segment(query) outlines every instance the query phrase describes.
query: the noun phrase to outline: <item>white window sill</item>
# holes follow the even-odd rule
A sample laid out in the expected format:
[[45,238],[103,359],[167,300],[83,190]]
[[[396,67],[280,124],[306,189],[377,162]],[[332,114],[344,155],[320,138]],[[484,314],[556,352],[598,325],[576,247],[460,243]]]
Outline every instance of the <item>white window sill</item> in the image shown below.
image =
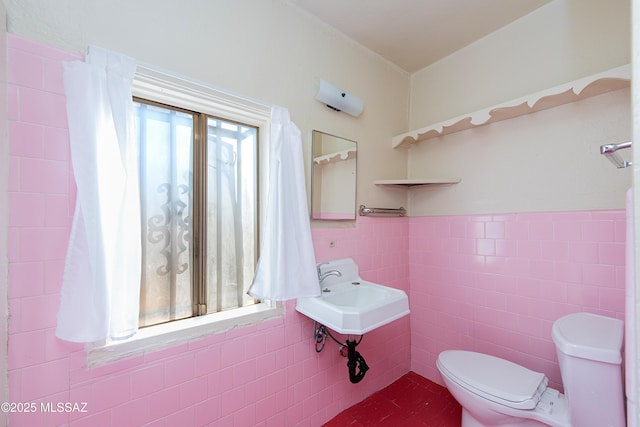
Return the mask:
[[284,304],[259,303],[251,306],[236,309],[167,323],[140,329],[133,337],[120,341],[113,341],[106,343],[96,343],[89,345],[87,352],[87,367],[93,367],[152,351],[158,350],[208,336],[226,332],[233,329],[259,323],[267,320],[284,316]]

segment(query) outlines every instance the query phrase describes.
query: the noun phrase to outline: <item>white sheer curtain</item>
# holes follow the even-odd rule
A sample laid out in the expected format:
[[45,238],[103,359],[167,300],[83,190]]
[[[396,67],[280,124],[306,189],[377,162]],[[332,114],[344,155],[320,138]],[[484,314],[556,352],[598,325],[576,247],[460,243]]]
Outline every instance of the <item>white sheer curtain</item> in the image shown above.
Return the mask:
[[320,294],[310,227],[309,213],[307,207],[307,200],[300,129],[290,120],[289,111],[285,108],[274,106],[271,111],[269,174],[269,186],[265,219],[266,223],[262,228],[260,256],[254,281],[248,293],[257,298],[281,301],[301,297],[316,296]]
[[76,342],[91,342],[99,340],[124,338],[136,333],[138,322],[140,273],[141,268],[140,217],[138,181],[138,159],[131,90],[131,84],[136,66],[131,58],[92,46],[87,51],[86,62],[75,61],[64,64],[64,79],[73,169],[77,190],[76,206],[65,266],[56,334],[61,339]]

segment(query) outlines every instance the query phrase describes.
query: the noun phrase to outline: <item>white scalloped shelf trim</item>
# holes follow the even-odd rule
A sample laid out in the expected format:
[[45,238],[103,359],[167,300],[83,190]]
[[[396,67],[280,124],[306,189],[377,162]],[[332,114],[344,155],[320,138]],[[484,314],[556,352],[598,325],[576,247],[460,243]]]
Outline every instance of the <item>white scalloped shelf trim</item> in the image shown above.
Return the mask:
[[460,178],[432,178],[428,179],[407,179],[385,180],[375,180],[374,183],[376,185],[397,186],[404,187],[409,187],[422,185],[445,184],[456,184],[462,181]]
[[337,161],[341,161],[351,159],[356,157],[356,149],[347,149],[349,150],[344,150],[337,152],[331,153],[326,155],[320,156],[314,158],[314,163],[319,165],[337,162]]
[[394,148],[445,135],[524,115],[569,103],[608,92],[630,87],[631,75],[631,65],[625,65],[613,69],[529,95],[518,99],[431,125],[396,136],[392,138],[392,147]]

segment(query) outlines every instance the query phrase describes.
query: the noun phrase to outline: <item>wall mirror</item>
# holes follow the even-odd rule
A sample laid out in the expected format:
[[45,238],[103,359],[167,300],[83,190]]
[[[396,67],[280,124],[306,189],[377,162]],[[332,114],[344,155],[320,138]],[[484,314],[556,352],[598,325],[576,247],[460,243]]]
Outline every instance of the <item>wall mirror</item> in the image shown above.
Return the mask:
[[312,162],[311,185],[311,218],[322,220],[354,220],[356,216],[356,172],[357,142],[315,130],[312,134]]

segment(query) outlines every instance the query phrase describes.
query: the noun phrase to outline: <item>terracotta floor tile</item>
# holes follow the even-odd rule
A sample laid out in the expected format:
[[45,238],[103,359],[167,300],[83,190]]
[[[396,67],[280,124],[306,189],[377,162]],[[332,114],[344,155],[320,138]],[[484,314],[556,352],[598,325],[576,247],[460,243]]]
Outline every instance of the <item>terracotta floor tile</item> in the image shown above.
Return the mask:
[[375,393],[359,403],[347,409],[325,424],[324,427],[358,427],[362,426],[397,427],[461,427],[461,407],[451,395],[447,389],[413,372],[409,372],[387,387]]

